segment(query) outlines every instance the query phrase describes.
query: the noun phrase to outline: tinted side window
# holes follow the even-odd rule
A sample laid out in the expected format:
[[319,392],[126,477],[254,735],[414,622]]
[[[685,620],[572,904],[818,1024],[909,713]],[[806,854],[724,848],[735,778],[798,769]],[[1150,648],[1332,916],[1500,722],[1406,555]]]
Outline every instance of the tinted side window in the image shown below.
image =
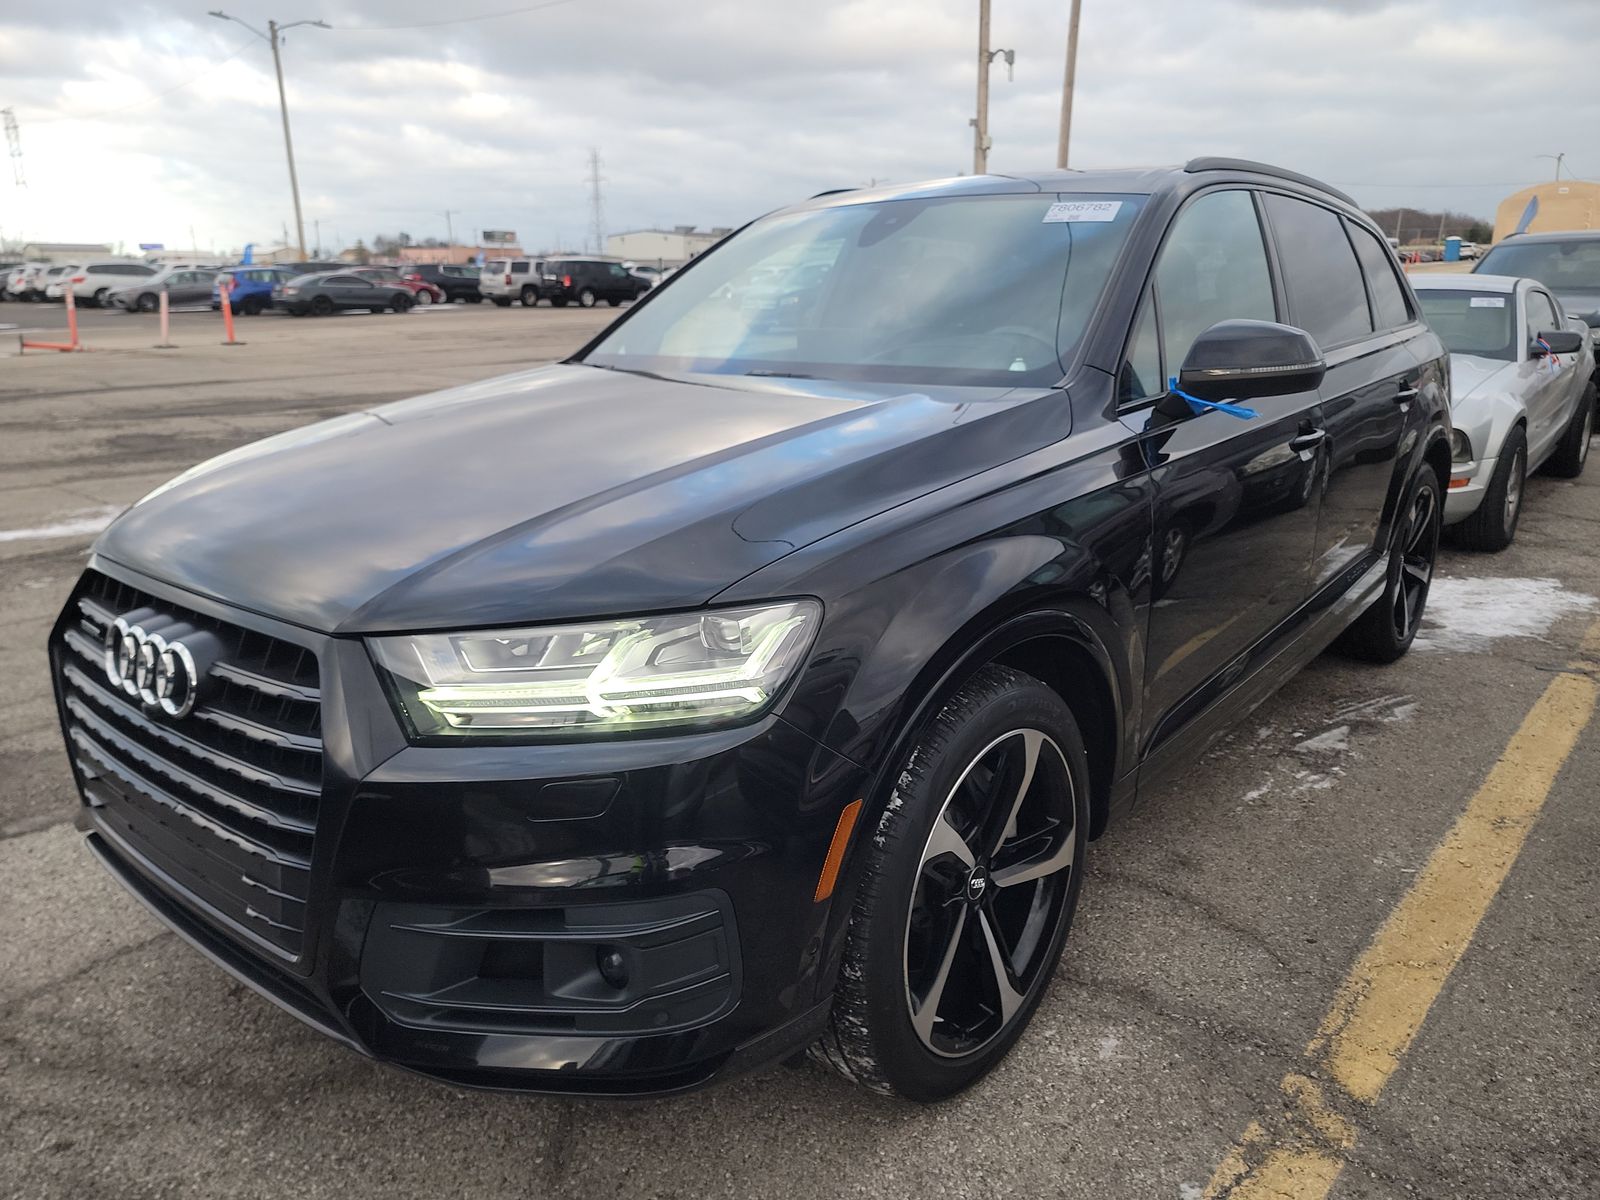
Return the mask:
[[512,263],[510,268],[512,273],[521,274],[528,273],[531,264],[527,261],[517,261]]
[[1396,277],[1392,254],[1374,235],[1364,228],[1347,223],[1347,227],[1366,276],[1372,300],[1375,321],[1379,330],[1395,329],[1410,322],[1412,315],[1404,291]]
[[1147,293],[1141,305],[1128,346],[1127,356],[1118,377],[1118,403],[1127,403],[1159,395],[1166,389],[1162,368],[1159,334],[1152,294]]
[[1167,359],[1177,372],[1195,339],[1212,325],[1227,318],[1277,320],[1263,237],[1250,193],[1236,190],[1206,194],[1180,213],[1163,249],[1156,273]]
[[1323,349],[1354,340],[1373,331],[1361,271],[1338,214],[1309,202],[1271,193],[1264,200],[1278,247],[1289,308],[1289,321],[1308,331]]

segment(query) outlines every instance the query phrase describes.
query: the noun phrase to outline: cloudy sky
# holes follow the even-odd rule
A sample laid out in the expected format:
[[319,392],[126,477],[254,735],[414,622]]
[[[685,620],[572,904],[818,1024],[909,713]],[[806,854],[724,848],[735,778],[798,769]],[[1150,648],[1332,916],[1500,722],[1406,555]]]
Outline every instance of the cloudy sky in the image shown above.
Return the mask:
[[[308,236],[330,248],[385,231],[444,237],[448,209],[456,230],[514,229],[527,247],[583,247],[590,225],[586,162],[591,145],[602,155],[607,229],[683,224],[729,225],[824,188],[970,172],[977,0],[557,0],[531,12],[516,0],[227,0],[229,11],[254,25],[319,17],[335,28],[291,30],[283,50]],[[1341,184],[1369,207],[1404,204],[1491,216],[1502,195],[1554,172],[1545,154],[1567,153],[1570,172],[1600,179],[1600,0],[1084,0],[1073,165],[1151,164],[1218,152],[1275,161]],[[223,247],[279,242],[292,214],[269,48],[239,25],[206,16],[211,0],[6,0],[0,7],[0,107],[11,106],[20,124],[27,187],[13,188],[0,163],[0,237],[142,243]],[[1015,81],[997,64],[991,108],[993,170],[1053,164],[1068,0],[993,0],[993,46],[1017,51]]]

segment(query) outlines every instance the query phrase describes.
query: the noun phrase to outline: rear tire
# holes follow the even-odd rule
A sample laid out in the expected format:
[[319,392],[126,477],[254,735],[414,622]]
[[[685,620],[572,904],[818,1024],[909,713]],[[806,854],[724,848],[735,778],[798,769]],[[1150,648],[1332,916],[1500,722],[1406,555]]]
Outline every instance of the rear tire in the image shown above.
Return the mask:
[[1424,464],[1406,492],[1389,559],[1388,571],[1383,592],[1338,639],[1333,648],[1347,656],[1376,663],[1390,663],[1402,657],[1410,647],[1421,624],[1441,537],[1442,497],[1439,478],[1430,465]]
[[140,312],[149,313],[157,310],[159,302],[157,296],[151,293],[144,293],[139,296],[133,308]]
[[407,313],[413,304],[410,294],[396,294],[391,300],[389,306],[390,311],[399,314]]
[[914,747],[874,832],[859,843],[868,860],[850,917],[844,958],[828,1027],[810,1056],[870,1090],[926,1103],[946,1098],[977,1082],[1003,1058],[1026,1027],[1048,987],[1072,920],[1080,887],[1089,816],[1089,763],[1075,719],[1061,698],[1041,682],[1016,670],[991,664],[977,673],[934,717]]
[[434,301],[431,293],[425,290],[421,290],[414,294],[414,303],[419,306],[433,305]]
[[592,308],[596,302],[596,295],[591,289],[584,289],[578,294],[577,301],[582,308]]
[[520,302],[523,307],[533,307],[537,306],[539,298],[537,289],[531,286],[525,286],[521,291],[519,298]]
[[1509,546],[1514,539],[1522,509],[1526,486],[1527,445],[1524,431],[1519,425],[1511,430],[1501,447],[1495,471],[1478,507],[1468,518],[1455,527],[1455,540],[1465,548],[1483,552],[1498,552]]
[[93,291],[91,298],[93,305],[97,307],[105,307],[108,294],[109,294],[109,288],[103,287]]
[[1562,478],[1575,478],[1580,477],[1586,464],[1593,427],[1596,404],[1596,388],[1592,382],[1585,387],[1576,411],[1555,452],[1544,467],[1551,475]]

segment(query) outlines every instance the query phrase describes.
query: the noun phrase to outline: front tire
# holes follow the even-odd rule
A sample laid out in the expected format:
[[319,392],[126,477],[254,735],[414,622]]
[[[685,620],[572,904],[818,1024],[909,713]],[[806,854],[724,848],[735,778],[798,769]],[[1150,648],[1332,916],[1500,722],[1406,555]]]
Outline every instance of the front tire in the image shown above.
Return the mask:
[[873,1091],[923,1102],[945,1099],[977,1082],[1004,1057],[1026,1026],[1045,993],[1070,926],[1080,888],[1089,814],[1088,758],[1073,715],[1055,691],[1020,671],[991,664],[980,671],[938,712],[913,749],[875,832],[864,845],[868,860],[851,915],[844,958],[828,1029],[812,1051],[813,1058]]
[[1335,642],[1336,649],[1351,657],[1377,663],[1396,662],[1410,648],[1421,623],[1434,570],[1441,531],[1442,509],[1440,481],[1432,467],[1424,464],[1407,490],[1389,559],[1384,591]]
[[1545,468],[1551,475],[1562,478],[1577,478],[1583,473],[1588,454],[1596,405],[1596,388],[1592,382],[1585,387],[1576,411],[1555,452],[1548,461]]
[[1526,486],[1527,446],[1525,434],[1520,426],[1515,426],[1508,434],[1501,448],[1494,473],[1477,509],[1456,527],[1455,537],[1462,546],[1475,551],[1498,552],[1509,546],[1514,539],[1520,517]]
[[103,287],[94,291],[91,297],[92,302],[95,307],[105,307],[110,288]]

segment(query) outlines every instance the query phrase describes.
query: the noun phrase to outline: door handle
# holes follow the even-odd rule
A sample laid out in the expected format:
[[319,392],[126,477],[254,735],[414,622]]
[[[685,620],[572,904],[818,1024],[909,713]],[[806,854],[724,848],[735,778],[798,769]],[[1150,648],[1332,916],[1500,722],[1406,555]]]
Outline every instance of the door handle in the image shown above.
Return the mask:
[[1394,396],[1394,403],[1403,404],[1417,397],[1420,393],[1420,387],[1414,383],[1406,382],[1401,385]]
[[1318,428],[1298,435],[1288,443],[1290,450],[1297,452],[1311,450],[1321,445],[1326,438],[1327,434],[1325,429]]

